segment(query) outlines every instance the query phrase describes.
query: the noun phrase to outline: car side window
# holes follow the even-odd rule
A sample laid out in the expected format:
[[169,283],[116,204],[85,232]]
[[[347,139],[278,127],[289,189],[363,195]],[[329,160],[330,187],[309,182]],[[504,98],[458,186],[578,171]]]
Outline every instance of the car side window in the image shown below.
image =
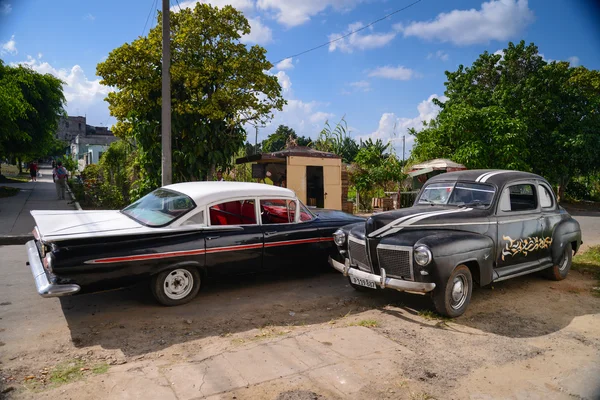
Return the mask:
[[222,203],[214,205],[209,208],[209,213],[211,225],[253,225],[257,224],[255,205],[255,201],[252,199],[246,199]]
[[545,185],[541,184],[540,186],[539,184],[540,189],[539,192],[540,202],[540,206],[543,208],[549,208],[553,207],[553,196],[551,190]]
[[513,212],[533,210],[537,209],[537,196],[535,188],[533,184],[516,184],[508,187],[503,190],[499,205],[501,211],[506,212]]
[[260,200],[261,220],[262,224],[266,225],[271,224],[276,224],[291,223],[295,222],[295,215],[296,205],[295,201],[284,199],[264,199]]

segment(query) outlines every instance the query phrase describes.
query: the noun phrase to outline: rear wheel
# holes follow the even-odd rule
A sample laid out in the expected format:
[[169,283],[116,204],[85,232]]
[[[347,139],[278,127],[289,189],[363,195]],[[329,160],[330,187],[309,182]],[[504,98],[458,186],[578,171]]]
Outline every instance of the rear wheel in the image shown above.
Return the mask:
[[571,266],[573,254],[572,247],[571,243],[566,243],[563,253],[557,265],[554,265],[544,271],[546,277],[552,280],[558,281],[562,280],[566,278]]
[[435,308],[438,313],[451,318],[460,316],[464,313],[470,302],[472,291],[473,282],[471,273],[468,267],[464,265],[459,265],[454,270],[446,282],[435,288],[432,295]]
[[191,267],[180,267],[161,272],[153,277],[151,284],[151,289],[154,296],[159,303],[168,306],[174,306],[187,303],[193,299],[197,294],[200,288],[201,282],[201,277],[197,268]]

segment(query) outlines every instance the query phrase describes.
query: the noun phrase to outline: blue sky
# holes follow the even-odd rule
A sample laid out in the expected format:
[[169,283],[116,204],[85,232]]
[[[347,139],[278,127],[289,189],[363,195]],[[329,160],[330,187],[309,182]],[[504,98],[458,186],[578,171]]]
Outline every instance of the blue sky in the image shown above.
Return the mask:
[[[446,70],[455,70],[459,64],[470,65],[483,50],[495,52],[505,47],[509,41],[535,42],[546,60],[568,60],[591,69],[600,69],[600,33],[598,9],[591,0],[524,0],[456,1],[422,0],[417,4],[341,41],[276,65],[270,72],[278,76],[288,103],[283,112],[278,112],[270,125],[260,130],[259,141],[274,131],[277,124],[288,124],[300,134],[315,137],[327,119],[336,123],[344,114],[353,137],[390,139],[397,150],[401,150],[402,137],[410,127],[421,127],[421,121],[433,118],[438,111],[430,100],[443,95]],[[110,51],[142,34],[155,0],[102,1],[48,0],[0,0],[0,58],[9,63],[26,63],[38,71],[55,74],[66,82],[67,108],[70,115],[87,115],[89,124],[109,126],[114,122],[103,99],[108,91],[95,75],[96,64],[107,56]],[[415,0],[206,0],[216,6],[230,4],[243,11],[253,27],[252,33],[243,39],[248,44],[258,43],[268,50],[267,56],[273,62],[336,38],[410,4]],[[181,8],[192,5],[197,1],[179,0]],[[151,17],[145,32],[157,22]],[[407,136],[407,148],[412,146],[412,137]],[[253,130],[248,139],[254,140]],[[180,7],[173,1],[174,10]]]

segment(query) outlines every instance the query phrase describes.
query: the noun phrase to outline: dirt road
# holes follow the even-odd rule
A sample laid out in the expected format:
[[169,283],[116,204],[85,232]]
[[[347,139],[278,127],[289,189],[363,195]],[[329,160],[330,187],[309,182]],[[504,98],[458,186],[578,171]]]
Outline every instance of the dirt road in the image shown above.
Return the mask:
[[24,265],[24,246],[0,246],[0,389],[5,397],[21,399],[118,399],[122,398],[169,399],[218,398],[229,399],[339,399],[344,398],[437,399],[600,399],[600,299],[589,294],[596,282],[575,271],[563,282],[551,282],[537,276],[525,276],[476,290],[466,315],[451,321],[433,319],[427,297],[388,291],[356,293],[339,274],[332,272],[283,273],[209,282],[198,297],[188,305],[174,308],[158,307],[143,286],[119,291],[59,299],[41,299],[36,293],[30,273]]

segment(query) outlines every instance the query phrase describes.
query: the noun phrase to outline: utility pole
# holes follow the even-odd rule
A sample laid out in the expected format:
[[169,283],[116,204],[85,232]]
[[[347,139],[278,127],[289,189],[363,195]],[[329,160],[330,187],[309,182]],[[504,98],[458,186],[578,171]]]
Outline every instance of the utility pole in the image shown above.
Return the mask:
[[170,0],[162,0],[162,116],[161,120],[162,124],[162,186],[168,185],[172,183],[172,161],[171,138],[171,102],[170,67]]
[[402,138],[403,140],[403,159],[402,157],[403,164],[404,166],[405,158],[405,136],[404,134]]
[[254,154],[257,154],[258,153],[257,144],[258,129],[258,125],[255,125],[255,143]]

